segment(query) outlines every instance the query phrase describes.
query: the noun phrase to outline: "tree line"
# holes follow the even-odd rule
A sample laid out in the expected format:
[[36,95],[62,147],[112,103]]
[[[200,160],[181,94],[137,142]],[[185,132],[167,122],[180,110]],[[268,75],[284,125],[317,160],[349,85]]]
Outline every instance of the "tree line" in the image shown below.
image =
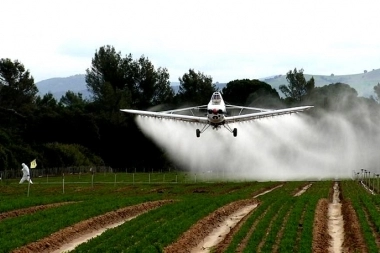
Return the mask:
[[[37,159],[39,168],[82,166],[110,166],[114,168],[135,168],[140,171],[146,168],[160,168],[164,170],[172,167],[171,161],[167,158],[165,153],[142,133],[134,121],[134,116],[120,112],[120,109],[131,108],[145,110],[155,107],[161,110],[178,108],[186,104],[187,106],[206,104],[212,93],[218,90],[211,76],[192,69],[179,78],[180,86],[176,94],[170,85],[168,69],[161,67],[155,67],[149,59],[143,55],[136,59],[130,54],[124,56],[112,46],[107,45],[99,48],[92,59],[90,68],[86,69],[86,85],[91,94],[91,98],[83,99],[82,94],[69,91],[57,101],[50,92],[40,97],[31,74],[20,61],[6,58],[0,59],[0,171],[7,169],[19,169],[21,164]],[[316,107],[309,113],[314,117],[323,112],[330,111],[351,112],[360,105],[369,108],[374,117],[378,117],[380,90],[380,83],[373,87],[376,97],[365,98],[358,96],[357,92],[347,84],[341,83],[330,84],[322,87],[315,87],[314,79],[306,80],[301,69],[294,68],[286,74],[287,83],[278,87],[283,96],[267,83],[254,79],[232,80],[221,90],[224,100],[232,104],[271,108],[281,108],[302,105],[312,105]]]

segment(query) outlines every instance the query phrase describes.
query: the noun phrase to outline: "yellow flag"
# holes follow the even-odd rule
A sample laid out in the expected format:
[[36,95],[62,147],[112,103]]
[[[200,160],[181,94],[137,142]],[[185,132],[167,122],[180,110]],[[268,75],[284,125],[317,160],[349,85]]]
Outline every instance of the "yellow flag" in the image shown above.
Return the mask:
[[36,168],[37,165],[36,160],[35,158],[32,162],[31,160],[30,168]]

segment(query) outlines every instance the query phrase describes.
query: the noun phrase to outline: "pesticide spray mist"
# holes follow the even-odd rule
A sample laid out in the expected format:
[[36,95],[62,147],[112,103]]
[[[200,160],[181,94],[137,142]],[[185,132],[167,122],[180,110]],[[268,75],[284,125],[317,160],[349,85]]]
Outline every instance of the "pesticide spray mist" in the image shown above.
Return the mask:
[[136,120],[143,132],[161,147],[178,166],[191,172],[198,173],[218,173],[229,179],[240,180],[270,180],[274,181],[291,180],[315,180],[352,178],[355,172],[365,169],[375,171],[379,170],[377,149],[380,138],[380,129],[368,118],[361,120],[361,124],[357,126],[345,116],[337,114],[326,114],[313,118],[304,113],[262,119],[229,125],[238,129],[238,136],[234,137],[228,130],[222,128],[216,131],[210,128],[197,138],[194,130],[203,126],[195,123],[187,123],[171,120],[156,119],[138,116]]

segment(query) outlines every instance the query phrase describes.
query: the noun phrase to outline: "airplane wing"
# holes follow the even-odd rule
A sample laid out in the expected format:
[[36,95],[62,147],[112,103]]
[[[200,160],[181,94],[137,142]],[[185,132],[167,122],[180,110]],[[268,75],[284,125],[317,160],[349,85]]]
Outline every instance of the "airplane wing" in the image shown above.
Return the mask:
[[171,110],[163,111],[159,112],[162,113],[166,113],[173,114],[180,112],[182,113],[188,111],[191,115],[195,116],[195,114],[199,113],[199,111],[203,110],[207,110],[207,105],[200,105],[202,106],[198,106],[183,108]]
[[272,111],[275,109],[268,109],[253,107],[248,107],[233,105],[226,105],[226,108],[231,109],[241,109],[242,112],[245,109],[249,110],[262,111]]
[[183,111],[187,109],[188,110],[195,107],[190,107],[192,108],[186,108],[169,111],[161,112],[155,112],[139,110],[125,109],[121,109],[121,111],[128,113],[135,114],[137,115],[150,117],[162,119],[170,119],[184,121],[189,122],[204,123],[208,123],[207,117],[205,115],[204,117],[198,116],[189,115],[175,114],[175,112],[178,112]]
[[272,110],[268,110],[260,112],[245,114],[242,115],[225,117],[225,123],[233,123],[237,122],[253,120],[268,117],[270,117],[282,115],[295,113],[305,111],[315,106],[301,106],[299,107],[295,107],[283,109]]

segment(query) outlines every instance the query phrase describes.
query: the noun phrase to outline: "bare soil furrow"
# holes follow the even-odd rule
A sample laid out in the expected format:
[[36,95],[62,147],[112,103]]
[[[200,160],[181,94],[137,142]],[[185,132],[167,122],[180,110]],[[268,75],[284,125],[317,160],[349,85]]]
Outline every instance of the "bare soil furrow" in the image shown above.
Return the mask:
[[340,186],[339,182],[335,182],[333,189],[333,198],[331,203],[329,203],[328,214],[328,231],[331,237],[329,245],[329,252],[342,252],[342,247],[344,239],[344,222],[342,213],[341,209],[342,209],[341,199]]
[[181,235],[179,239],[175,242],[164,249],[164,253],[174,253],[189,252],[197,246],[207,236],[223,221],[236,211],[249,205],[253,205],[258,204],[259,201],[255,199],[246,199],[231,203],[218,209],[214,212],[202,219],[198,222],[194,224],[191,228]]
[[232,240],[234,235],[239,231],[242,226],[253,212],[255,211],[253,209],[252,211],[242,218],[230,231],[223,239],[221,242],[220,242],[214,247],[212,252],[215,253],[220,253],[225,252]]
[[360,225],[359,220],[353,207],[350,201],[346,200],[342,200],[342,213],[344,221],[344,232],[345,234],[343,244],[343,252],[360,252],[364,253],[368,251],[361,229]]
[[14,210],[8,212],[0,213],[0,221],[5,219],[8,218],[16,217],[28,214],[36,213],[35,212],[43,210],[60,206],[68,204],[77,203],[77,202],[72,201],[70,202],[64,202],[41,205],[25,208]]
[[327,253],[328,251],[328,247],[331,237],[327,231],[328,231],[328,210],[329,200],[327,199],[320,199],[317,204],[314,219],[313,231],[312,252],[317,253]]
[[106,213],[106,214],[94,217],[90,219],[82,221],[74,225],[60,230],[54,233],[47,237],[14,250],[13,253],[40,252],[38,253],[51,252],[70,242],[96,230],[101,228],[110,224],[117,223],[130,217],[136,216],[153,209],[161,206],[167,203],[172,202],[172,200],[161,200],[157,201],[147,202],[138,205],[130,206]]

